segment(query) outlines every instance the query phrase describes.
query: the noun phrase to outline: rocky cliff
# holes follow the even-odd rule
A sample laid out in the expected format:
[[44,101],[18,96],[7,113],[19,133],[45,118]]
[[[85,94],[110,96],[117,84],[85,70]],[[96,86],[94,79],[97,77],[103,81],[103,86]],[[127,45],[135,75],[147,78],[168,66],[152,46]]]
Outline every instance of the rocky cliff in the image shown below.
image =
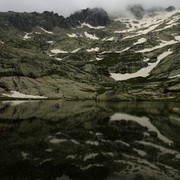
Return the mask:
[[[65,18],[53,12],[34,13],[18,13],[14,12],[0,13],[0,90],[1,98],[10,98],[29,97],[27,95],[41,96],[50,98],[71,99],[119,100],[171,99],[179,100],[180,94],[180,66],[179,61],[180,35],[179,31],[180,25],[180,11],[170,7],[166,9],[146,10],[142,7],[137,5],[128,8],[136,18],[128,17],[110,18],[104,10],[100,9],[87,9],[74,13],[69,17]],[[21,96],[15,96],[21,92]]]

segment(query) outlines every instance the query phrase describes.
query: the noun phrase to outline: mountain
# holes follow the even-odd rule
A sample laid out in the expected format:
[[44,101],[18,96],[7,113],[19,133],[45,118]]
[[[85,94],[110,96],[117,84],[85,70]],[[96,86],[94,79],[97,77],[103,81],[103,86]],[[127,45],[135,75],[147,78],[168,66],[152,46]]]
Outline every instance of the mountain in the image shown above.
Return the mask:
[[47,30],[51,30],[55,27],[64,28],[70,28],[78,26],[81,23],[88,23],[94,26],[104,26],[109,24],[110,20],[106,12],[102,9],[95,8],[93,9],[89,9],[89,8],[78,12],[76,12],[69,17],[67,18],[62,17],[64,16],[60,16],[56,13],[45,11],[42,13],[33,12],[31,13],[20,13],[12,12],[4,13],[0,13],[1,19],[1,26],[6,26],[6,27],[10,26],[11,29],[13,27],[17,29],[17,30],[29,32],[34,28],[38,26],[39,26]]
[[97,26],[105,26],[110,24],[110,19],[107,13],[107,12],[102,9],[98,8],[91,9],[87,8],[87,9],[80,11],[78,11],[71,15],[68,19],[70,19],[70,20],[75,22],[79,22],[83,23],[84,22],[96,27]]
[[180,52],[180,11],[170,7],[166,9],[158,8],[146,10],[140,5],[128,6],[128,10],[134,17],[124,17],[112,18],[101,8],[87,9],[77,12],[66,18],[52,12],[34,13],[27,13],[7,12],[0,13],[0,89],[1,99],[16,98],[57,98],[69,100],[87,99],[100,100],[138,100],[167,99],[180,100]]

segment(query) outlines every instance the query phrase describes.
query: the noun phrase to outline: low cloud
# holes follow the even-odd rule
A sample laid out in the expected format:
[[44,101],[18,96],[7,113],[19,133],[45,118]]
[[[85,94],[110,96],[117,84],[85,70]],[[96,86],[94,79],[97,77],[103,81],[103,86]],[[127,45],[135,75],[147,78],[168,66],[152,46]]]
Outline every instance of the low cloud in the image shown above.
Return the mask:
[[30,12],[35,11],[42,12],[46,10],[51,11],[57,12],[61,15],[67,16],[77,10],[83,9],[89,7],[91,8],[96,7],[101,7],[103,8],[110,13],[119,12],[125,10],[128,5],[137,4],[141,4],[147,9],[154,7],[167,7],[171,5],[176,6],[176,8],[180,8],[180,0],[27,0],[0,0],[0,11],[14,11],[23,12],[25,11]]

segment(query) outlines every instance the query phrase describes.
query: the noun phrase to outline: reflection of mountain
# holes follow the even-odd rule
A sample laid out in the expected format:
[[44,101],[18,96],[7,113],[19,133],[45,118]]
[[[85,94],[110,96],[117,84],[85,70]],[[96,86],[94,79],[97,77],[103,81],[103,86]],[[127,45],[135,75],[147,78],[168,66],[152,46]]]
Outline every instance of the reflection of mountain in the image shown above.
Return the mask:
[[115,113],[111,118],[110,120],[113,121],[119,121],[123,120],[130,121],[134,121],[141,125],[141,126],[149,128],[148,129],[148,131],[156,132],[159,139],[166,143],[171,144],[172,142],[172,141],[162,135],[156,127],[151,123],[149,118],[145,117],[141,117],[133,116],[128,114],[120,113]]
[[[180,175],[179,166],[180,168],[180,150],[179,119],[180,115],[178,110],[179,104],[142,102],[144,103],[111,103],[103,102],[99,103],[90,101],[82,102],[44,101],[22,102],[4,102],[0,104],[0,129],[1,133],[0,142],[0,178],[5,179],[45,179],[67,180],[71,179],[84,180],[94,180],[98,179],[117,180],[147,179],[168,180],[179,179]],[[163,141],[164,139],[173,141],[171,145]]]

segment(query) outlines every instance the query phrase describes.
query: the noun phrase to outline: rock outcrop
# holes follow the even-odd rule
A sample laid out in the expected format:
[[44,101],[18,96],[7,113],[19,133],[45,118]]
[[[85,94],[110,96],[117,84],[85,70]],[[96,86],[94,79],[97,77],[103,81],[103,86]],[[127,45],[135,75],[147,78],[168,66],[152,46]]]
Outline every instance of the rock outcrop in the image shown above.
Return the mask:
[[69,17],[69,19],[76,22],[80,22],[82,23],[84,22],[89,24],[93,26],[105,26],[109,24],[110,23],[110,19],[107,13],[107,12],[102,9],[98,8],[91,9],[87,8],[87,9],[80,11],[78,11],[73,14]]
[[103,9],[93,8],[95,9],[91,9],[87,8],[89,9],[82,10],[73,14],[69,17],[65,18],[66,17],[61,16],[56,13],[45,11],[42,13],[33,12],[31,13],[18,13],[14,12],[0,13],[0,23],[2,26],[6,24],[8,26],[12,26],[21,31],[30,32],[34,27],[39,26],[49,31],[53,29],[55,27],[65,28],[69,28],[74,27],[80,25],[80,21],[82,24],[83,22],[88,23],[94,26],[105,26],[109,24],[110,22],[109,16],[107,14]]
[[139,5],[135,5],[131,6],[128,6],[128,11],[131,13],[133,13],[131,14],[135,16],[135,18],[140,19],[142,19],[145,14],[145,10],[144,10],[143,6]]

